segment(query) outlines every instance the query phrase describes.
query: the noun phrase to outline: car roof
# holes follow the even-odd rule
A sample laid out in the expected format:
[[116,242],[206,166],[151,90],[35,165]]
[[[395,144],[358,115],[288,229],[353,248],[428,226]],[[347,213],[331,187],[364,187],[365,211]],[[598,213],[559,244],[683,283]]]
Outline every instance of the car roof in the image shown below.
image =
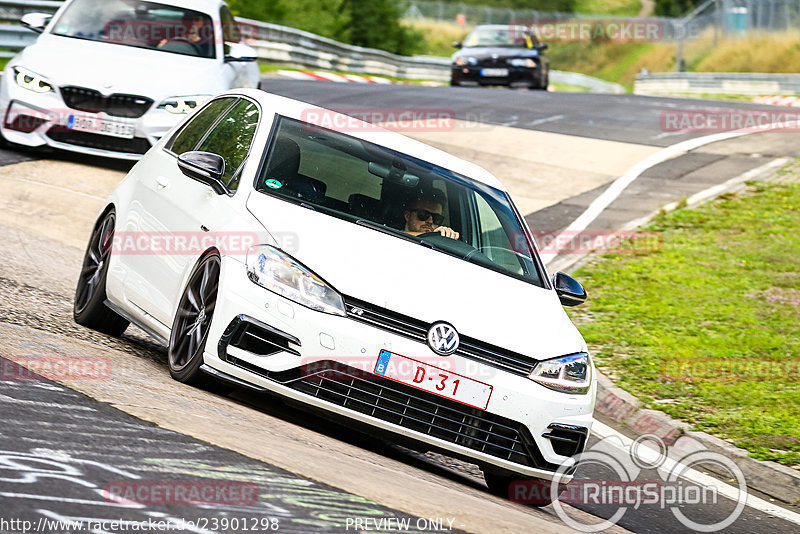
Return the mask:
[[[508,191],[494,175],[481,167],[426,144],[385,128],[378,127],[339,113],[307,103],[255,89],[234,89],[223,94],[242,94],[259,102],[265,110],[274,110],[280,115],[314,124],[313,117],[320,116],[310,111],[323,111],[324,123],[318,125],[325,128],[332,122],[339,122],[334,117],[341,117],[343,121],[354,126],[353,131],[344,131],[347,135],[393,149],[405,154],[453,171],[469,178],[503,191]],[[399,108],[397,112],[408,111]],[[386,112],[390,110],[382,109],[379,111]],[[445,111],[437,109],[428,111]]]

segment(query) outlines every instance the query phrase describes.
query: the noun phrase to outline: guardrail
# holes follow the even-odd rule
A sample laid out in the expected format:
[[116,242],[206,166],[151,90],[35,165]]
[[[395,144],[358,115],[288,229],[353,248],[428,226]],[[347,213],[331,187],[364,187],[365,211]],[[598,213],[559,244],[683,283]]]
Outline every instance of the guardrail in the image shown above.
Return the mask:
[[633,93],[643,95],[698,94],[771,95],[795,95],[800,94],[800,74],[740,73],[654,73],[637,75]]
[[[260,60],[302,68],[314,68],[410,79],[417,79],[447,82],[450,77],[450,62],[448,58],[424,56],[409,57],[396,55],[385,51],[346,44],[308,32],[280,25],[247,19],[238,18],[245,40],[257,50]],[[557,71],[551,71],[550,81],[589,88],[590,91],[619,93],[625,91],[621,86],[580,74]],[[18,25],[0,24],[0,49],[16,51],[35,42],[37,34]],[[26,12],[54,12],[63,2],[44,0],[17,0],[13,1],[0,1],[0,13],[11,12],[3,10],[15,10],[15,21]],[[11,57],[15,52],[0,52],[0,57]]]

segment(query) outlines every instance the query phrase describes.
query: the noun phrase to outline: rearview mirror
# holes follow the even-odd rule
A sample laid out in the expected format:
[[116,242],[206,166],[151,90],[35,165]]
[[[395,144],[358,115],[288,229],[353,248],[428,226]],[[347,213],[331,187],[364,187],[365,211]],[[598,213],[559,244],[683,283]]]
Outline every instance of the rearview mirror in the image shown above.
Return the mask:
[[225,43],[225,56],[224,58],[226,62],[246,62],[255,61],[258,59],[258,55],[255,49],[248,45],[241,43]]
[[37,33],[42,33],[51,19],[53,14],[41,13],[27,13],[20,19],[21,25]]
[[225,160],[220,156],[213,153],[198,151],[191,151],[181,154],[178,158],[178,166],[184,175],[211,187],[219,195],[230,193],[228,189],[221,178],[225,170]]
[[561,272],[557,272],[553,277],[553,284],[562,305],[573,307],[584,303],[588,297],[587,293],[581,284],[571,277]]

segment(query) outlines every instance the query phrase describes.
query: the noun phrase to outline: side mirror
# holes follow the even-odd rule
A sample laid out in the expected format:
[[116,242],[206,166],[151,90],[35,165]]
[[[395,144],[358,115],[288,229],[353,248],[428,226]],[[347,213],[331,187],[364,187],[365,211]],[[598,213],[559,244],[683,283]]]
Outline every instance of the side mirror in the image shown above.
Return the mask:
[[178,166],[183,173],[186,176],[211,187],[219,195],[230,193],[227,187],[222,180],[222,176],[225,170],[225,161],[221,156],[211,153],[199,151],[189,151],[178,156]]
[[588,297],[587,293],[581,284],[571,277],[561,272],[557,272],[553,277],[553,284],[558,295],[562,305],[573,307],[584,303]]
[[545,43],[540,43],[542,44],[538,44],[536,48],[537,48],[541,51],[545,50],[549,48],[549,45]]
[[225,62],[249,62],[258,60],[258,55],[255,49],[246,44],[240,43],[225,43],[225,54],[224,58]]
[[458,41],[454,41],[452,44],[453,47],[459,49],[461,49],[463,46],[462,42]]
[[20,20],[21,24],[28,29],[38,33],[42,33],[51,19],[53,14],[41,13],[29,13],[24,15]]

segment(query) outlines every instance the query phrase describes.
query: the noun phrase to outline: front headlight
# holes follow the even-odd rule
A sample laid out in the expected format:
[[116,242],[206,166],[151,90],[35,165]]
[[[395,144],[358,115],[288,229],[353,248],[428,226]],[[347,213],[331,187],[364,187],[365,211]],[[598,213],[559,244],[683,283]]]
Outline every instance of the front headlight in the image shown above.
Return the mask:
[[164,109],[169,112],[175,114],[188,114],[208,100],[212,95],[193,95],[189,96],[171,97],[163,101],[158,107],[160,109]]
[[43,77],[29,70],[19,66],[13,68],[17,85],[25,89],[42,94],[54,91],[53,86],[50,82]]
[[455,63],[457,66],[472,65],[472,66],[477,65],[478,61],[477,58],[473,57],[462,57],[464,56],[456,58]]
[[284,252],[269,245],[261,245],[251,248],[248,253],[246,262],[248,277],[255,283],[268,290],[314,310],[345,317],[346,313],[342,296],[322,279]]
[[526,67],[531,68],[536,67],[536,60],[529,58],[515,58],[509,60],[509,64],[514,67]]
[[548,388],[565,393],[584,394],[588,392],[591,384],[591,362],[588,353],[578,353],[540,362],[535,367],[530,376],[532,380]]

